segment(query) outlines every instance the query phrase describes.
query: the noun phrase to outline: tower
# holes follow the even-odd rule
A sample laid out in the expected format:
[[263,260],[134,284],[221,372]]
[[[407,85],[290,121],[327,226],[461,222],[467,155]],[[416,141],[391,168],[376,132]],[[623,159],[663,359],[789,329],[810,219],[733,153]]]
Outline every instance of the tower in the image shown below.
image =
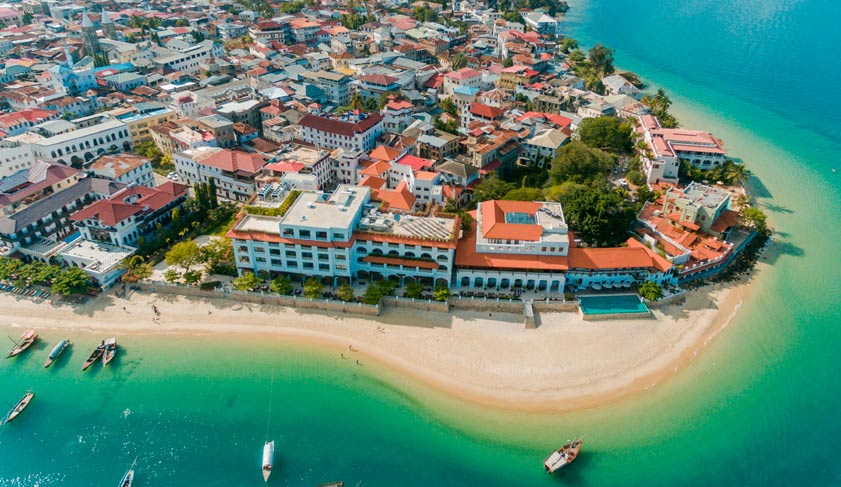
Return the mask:
[[113,23],[103,7],[101,21],[101,27],[104,35],[107,39],[114,40],[118,40],[116,31]]
[[83,49],[85,54],[93,58],[102,53],[101,47],[99,43],[96,29],[85,11],[82,16],[82,27]]
[[74,65],[73,59],[68,46],[66,42],[66,39],[63,39],[62,42],[67,65],[71,70],[73,69]]

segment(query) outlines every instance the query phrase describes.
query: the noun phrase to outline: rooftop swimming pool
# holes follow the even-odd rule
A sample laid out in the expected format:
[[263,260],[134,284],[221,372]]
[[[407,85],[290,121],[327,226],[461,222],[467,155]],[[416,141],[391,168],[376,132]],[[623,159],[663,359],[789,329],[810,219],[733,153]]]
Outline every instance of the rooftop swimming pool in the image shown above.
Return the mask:
[[638,295],[634,294],[607,294],[605,295],[596,295],[578,296],[580,307],[584,315],[632,315],[636,314],[643,315],[650,313],[649,308],[643,303]]

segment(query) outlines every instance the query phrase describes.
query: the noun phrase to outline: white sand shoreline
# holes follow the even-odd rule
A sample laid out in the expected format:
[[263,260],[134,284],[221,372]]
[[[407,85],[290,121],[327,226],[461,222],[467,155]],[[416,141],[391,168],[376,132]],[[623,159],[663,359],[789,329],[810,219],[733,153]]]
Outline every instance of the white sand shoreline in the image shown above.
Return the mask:
[[[53,305],[14,295],[0,294],[0,320],[14,326],[99,332],[106,331],[125,337],[134,333],[155,334],[212,334],[269,335],[323,348],[334,348],[337,356],[351,344],[361,360],[373,360],[388,369],[407,374],[450,395],[495,408],[523,411],[566,411],[598,406],[655,387],[689,363],[737,314],[749,283],[711,286],[688,292],[684,304],[666,306],[654,311],[655,319],[583,321],[577,313],[541,313],[541,326],[532,330],[523,329],[522,316],[499,313],[459,312],[443,313],[387,308],[379,318],[336,315],[264,305],[157,294],[133,293],[126,299],[115,298],[113,291],[83,305]],[[162,312],[159,323],[153,320],[152,304]],[[409,315],[413,324],[405,324]]]

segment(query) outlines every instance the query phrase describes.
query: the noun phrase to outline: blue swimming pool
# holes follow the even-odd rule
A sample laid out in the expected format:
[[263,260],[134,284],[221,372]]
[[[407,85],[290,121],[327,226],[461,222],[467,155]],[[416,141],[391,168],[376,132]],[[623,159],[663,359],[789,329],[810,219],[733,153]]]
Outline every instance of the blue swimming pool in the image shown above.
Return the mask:
[[643,303],[638,295],[634,294],[615,294],[613,295],[600,295],[578,296],[579,304],[582,311],[585,315],[637,314],[647,314],[650,312],[648,307]]

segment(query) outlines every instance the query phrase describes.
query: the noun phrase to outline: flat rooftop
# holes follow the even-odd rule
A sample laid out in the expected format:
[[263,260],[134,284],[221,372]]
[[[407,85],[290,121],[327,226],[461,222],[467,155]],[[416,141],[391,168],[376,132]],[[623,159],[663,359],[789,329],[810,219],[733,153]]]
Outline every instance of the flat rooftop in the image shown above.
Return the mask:
[[318,229],[330,229],[339,228],[350,229],[352,223],[361,211],[364,204],[370,200],[370,188],[346,185],[340,185],[333,194],[315,193],[302,193],[283,218],[281,225],[285,225]]
[[125,258],[132,255],[136,249],[129,247],[117,246],[100,242],[90,241],[80,237],[60,252],[60,256],[84,262],[86,271],[103,273],[115,267]]
[[282,218],[278,217],[248,214],[235,226],[235,231],[263,233],[275,235],[279,235],[279,224]]
[[371,233],[418,239],[434,240],[436,241],[451,240],[455,234],[456,219],[435,217],[421,217],[388,213],[370,212],[367,216],[363,217],[359,224],[359,232]]
[[682,191],[683,197],[689,200],[695,204],[710,208],[716,208],[730,196],[729,192],[705,185],[693,182]]

